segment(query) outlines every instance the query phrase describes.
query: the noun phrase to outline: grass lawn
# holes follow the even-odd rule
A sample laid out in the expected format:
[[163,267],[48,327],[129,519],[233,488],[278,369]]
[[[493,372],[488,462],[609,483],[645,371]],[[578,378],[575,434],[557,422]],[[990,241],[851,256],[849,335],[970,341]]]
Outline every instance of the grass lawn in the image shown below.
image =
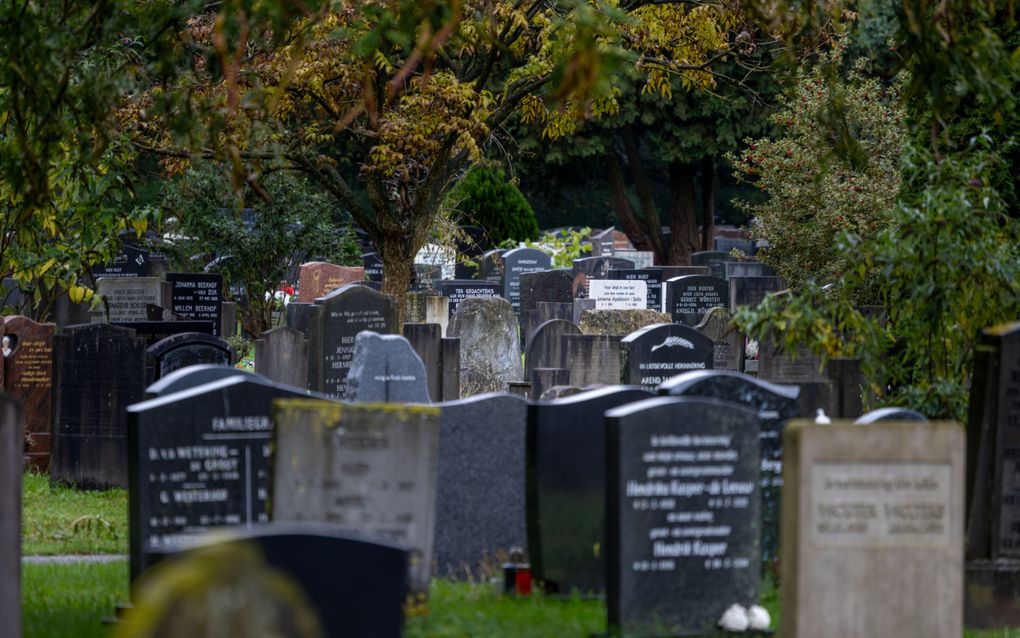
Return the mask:
[[107,563],[73,564],[24,564],[22,575],[23,627],[24,638],[105,638],[108,634],[108,628],[100,622],[102,618],[113,614],[117,603],[127,600],[128,567],[127,560]]
[[22,527],[22,550],[24,555],[87,554],[126,554],[128,542],[127,493],[125,489],[94,491],[83,491],[63,486],[51,486],[47,477],[39,474],[24,474],[23,480]]

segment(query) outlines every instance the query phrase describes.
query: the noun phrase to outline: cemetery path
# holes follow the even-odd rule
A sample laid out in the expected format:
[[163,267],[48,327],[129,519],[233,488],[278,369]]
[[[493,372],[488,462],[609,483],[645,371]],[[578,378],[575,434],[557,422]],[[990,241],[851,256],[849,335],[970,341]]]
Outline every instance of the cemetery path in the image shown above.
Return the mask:
[[81,563],[103,563],[121,561],[126,561],[129,556],[118,554],[94,554],[92,555],[63,555],[41,556],[22,556],[22,562],[26,564],[58,564]]

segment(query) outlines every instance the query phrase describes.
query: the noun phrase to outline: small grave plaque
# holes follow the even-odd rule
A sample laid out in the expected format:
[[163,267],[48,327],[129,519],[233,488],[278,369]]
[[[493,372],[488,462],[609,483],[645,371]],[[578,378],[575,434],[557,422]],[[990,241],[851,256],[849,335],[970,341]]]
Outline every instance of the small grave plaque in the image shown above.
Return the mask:
[[275,447],[277,452],[272,485],[274,522],[324,522],[367,535],[383,537],[412,549],[410,582],[412,591],[419,594],[427,592],[431,572],[436,510],[436,484],[440,421],[439,409],[427,406],[373,405],[344,405],[321,400],[290,399],[277,401],[275,409]]
[[648,293],[646,282],[639,280],[608,280],[593,280],[589,282],[589,298],[594,299],[596,303],[595,308],[599,310],[646,310]]
[[692,275],[669,279],[665,284],[666,291],[665,306],[665,311],[671,314],[676,322],[694,325],[701,322],[709,310],[716,307],[722,307],[727,308],[729,304],[729,291],[727,281],[712,277]]
[[503,276],[504,293],[517,314],[521,312],[521,303],[520,286],[521,276],[527,273],[547,271],[551,266],[551,256],[539,250],[530,248],[519,248],[505,252],[502,256],[504,267]]
[[220,336],[222,304],[222,291],[223,279],[221,274],[167,273],[166,278],[171,285],[171,308],[174,315],[188,320],[213,321],[213,336]]
[[609,627],[627,635],[704,635],[713,633],[724,611],[734,602],[746,606],[757,604],[760,578],[758,459],[757,417],[747,408],[712,399],[655,398],[606,411],[607,445],[607,602]]
[[643,328],[630,334],[621,340],[621,354],[623,358],[621,363],[622,383],[653,389],[672,377],[693,370],[711,369],[714,361],[714,345],[710,339],[692,328],[677,324],[663,324]]
[[5,341],[2,378],[6,392],[21,401],[26,437],[24,447],[25,461],[37,470],[45,472],[49,468],[52,444],[53,364],[55,325],[50,323],[37,323],[24,316],[8,316],[3,319],[3,337]]

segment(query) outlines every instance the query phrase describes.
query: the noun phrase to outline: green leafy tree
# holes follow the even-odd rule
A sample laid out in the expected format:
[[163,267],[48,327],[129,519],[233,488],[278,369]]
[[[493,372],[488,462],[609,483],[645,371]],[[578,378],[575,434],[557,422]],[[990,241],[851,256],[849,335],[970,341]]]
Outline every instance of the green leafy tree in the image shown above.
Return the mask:
[[502,244],[507,241],[524,241],[537,239],[539,232],[538,224],[534,211],[517,186],[509,181],[502,170],[480,166],[471,170],[451,191],[447,197],[446,205],[457,211],[462,222],[482,227],[491,245]]
[[247,300],[240,307],[240,319],[245,330],[256,337],[270,327],[276,294],[282,282],[304,261],[319,260],[345,265],[361,265],[360,250],[348,219],[340,212],[333,199],[310,184],[305,178],[293,173],[274,173],[261,180],[261,194],[249,189],[242,190],[239,199],[231,188],[228,175],[219,167],[196,165],[179,178],[167,184],[164,201],[167,235],[173,238],[175,256],[190,270],[206,269],[223,274],[227,282],[244,286]]

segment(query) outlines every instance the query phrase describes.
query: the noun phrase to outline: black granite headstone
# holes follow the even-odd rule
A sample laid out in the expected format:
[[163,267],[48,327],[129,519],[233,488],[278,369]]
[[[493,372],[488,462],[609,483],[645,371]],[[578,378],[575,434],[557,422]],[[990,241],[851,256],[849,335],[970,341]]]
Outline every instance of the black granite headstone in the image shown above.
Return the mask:
[[219,274],[195,273],[167,273],[166,280],[171,285],[171,309],[174,315],[188,320],[213,322],[213,336],[220,336],[223,277]]
[[693,370],[712,369],[714,362],[714,344],[711,339],[690,327],[678,324],[649,325],[621,339],[621,383],[653,389],[671,377]]
[[527,441],[527,506],[528,546],[534,579],[544,583],[548,591],[568,595],[575,590],[583,594],[601,594],[605,585],[605,467],[606,453],[603,417],[606,410],[628,403],[650,398],[652,394],[640,388],[615,386],[581,393],[553,401],[532,403],[528,408]]
[[715,307],[729,307],[729,290],[727,281],[718,278],[693,275],[673,278],[665,281],[665,300],[664,311],[671,314],[675,322],[682,323],[693,326],[700,323],[709,310]]
[[747,607],[758,602],[760,575],[760,553],[757,414],[747,408],[715,399],[661,397],[608,410],[605,416],[607,434],[606,499],[607,542],[606,547],[608,624],[611,631],[626,635],[713,635],[724,611],[735,602]]
[[309,303],[292,302],[287,305],[287,326],[302,333],[306,339],[310,338],[312,320],[316,310],[315,304]]
[[175,335],[186,333],[199,333],[212,335],[215,327],[211,321],[153,321],[122,323],[111,323],[110,325],[125,327],[133,330],[143,337],[148,347],[162,340]]
[[132,581],[166,554],[189,546],[200,532],[216,527],[250,525],[269,521],[267,505],[270,473],[272,427],[271,410],[273,399],[308,396],[303,390],[273,385],[252,375],[226,378],[128,406],[129,515]]
[[565,386],[569,385],[569,370],[565,368],[542,368],[532,368],[530,377],[531,387],[531,398],[536,401],[541,399],[546,390],[555,386]]
[[486,252],[481,256],[480,271],[480,275],[481,279],[495,283],[502,283],[503,279],[504,267],[502,259],[502,255],[508,250],[504,249],[494,249]]
[[520,297],[522,310],[528,310],[537,309],[539,302],[564,303],[573,303],[572,287],[573,283],[573,275],[570,269],[556,269],[539,272],[524,273],[520,277]]
[[201,333],[180,333],[163,339],[148,347],[146,351],[146,380],[150,384],[172,372],[191,365],[206,364],[229,366],[233,364],[233,354],[227,342],[213,336]]
[[366,279],[370,281],[380,282],[383,280],[384,268],[382,259],[376,252],[362,254],[364,272]]
[[149,251],[125,244],[119,254],[114,258],[113,262],[92,268],[92,274],[95,279],[118,277],[144,277],[151,276],[150,263],[153,257]]
[[146,347],[144,339],[132,329],[105,324],[70,326],[54,339],[57,353],[55,369],[56,424],[51,476],[53,480],[76,484],[83,487],[124,487],[128,481],[127,430],[126,407],[144,397]]
[[457,237],[457,247],[458,259],[455,266],[454,279],[474,279],[479,275],[478,263],[484,250],[484,246],[487,244],[484,229],[477,226],[461,226],[459,230],[461,235]]
[[800,389],[796,386],[772,384],[738,372],[717,370],[711,371],[692,372],[672,378],[660,386],[659,393],[674,396],[711,397],[742,405],[756,412],[760,440],[762,511],[762,566],[774,566],[779,544],[780,502],[782,481],[782,443],[783,431],[788,420],[799,416],[798,411]]
[[0,615],[3,619],[4,630],[9,636],[21,637],[21,542],[22,448],[24,436],[20,404],[15,398],[0,394],[0,554]]
[[511,304],[515,312],[519,314],[522,310],[521,303],[521,276],[527,273],[548,271],[551,267],[551,256],[539,250],[530,248],[519,248],[508,251],[502,255],[504,268],[503,273],[503,282],[504,294]]

